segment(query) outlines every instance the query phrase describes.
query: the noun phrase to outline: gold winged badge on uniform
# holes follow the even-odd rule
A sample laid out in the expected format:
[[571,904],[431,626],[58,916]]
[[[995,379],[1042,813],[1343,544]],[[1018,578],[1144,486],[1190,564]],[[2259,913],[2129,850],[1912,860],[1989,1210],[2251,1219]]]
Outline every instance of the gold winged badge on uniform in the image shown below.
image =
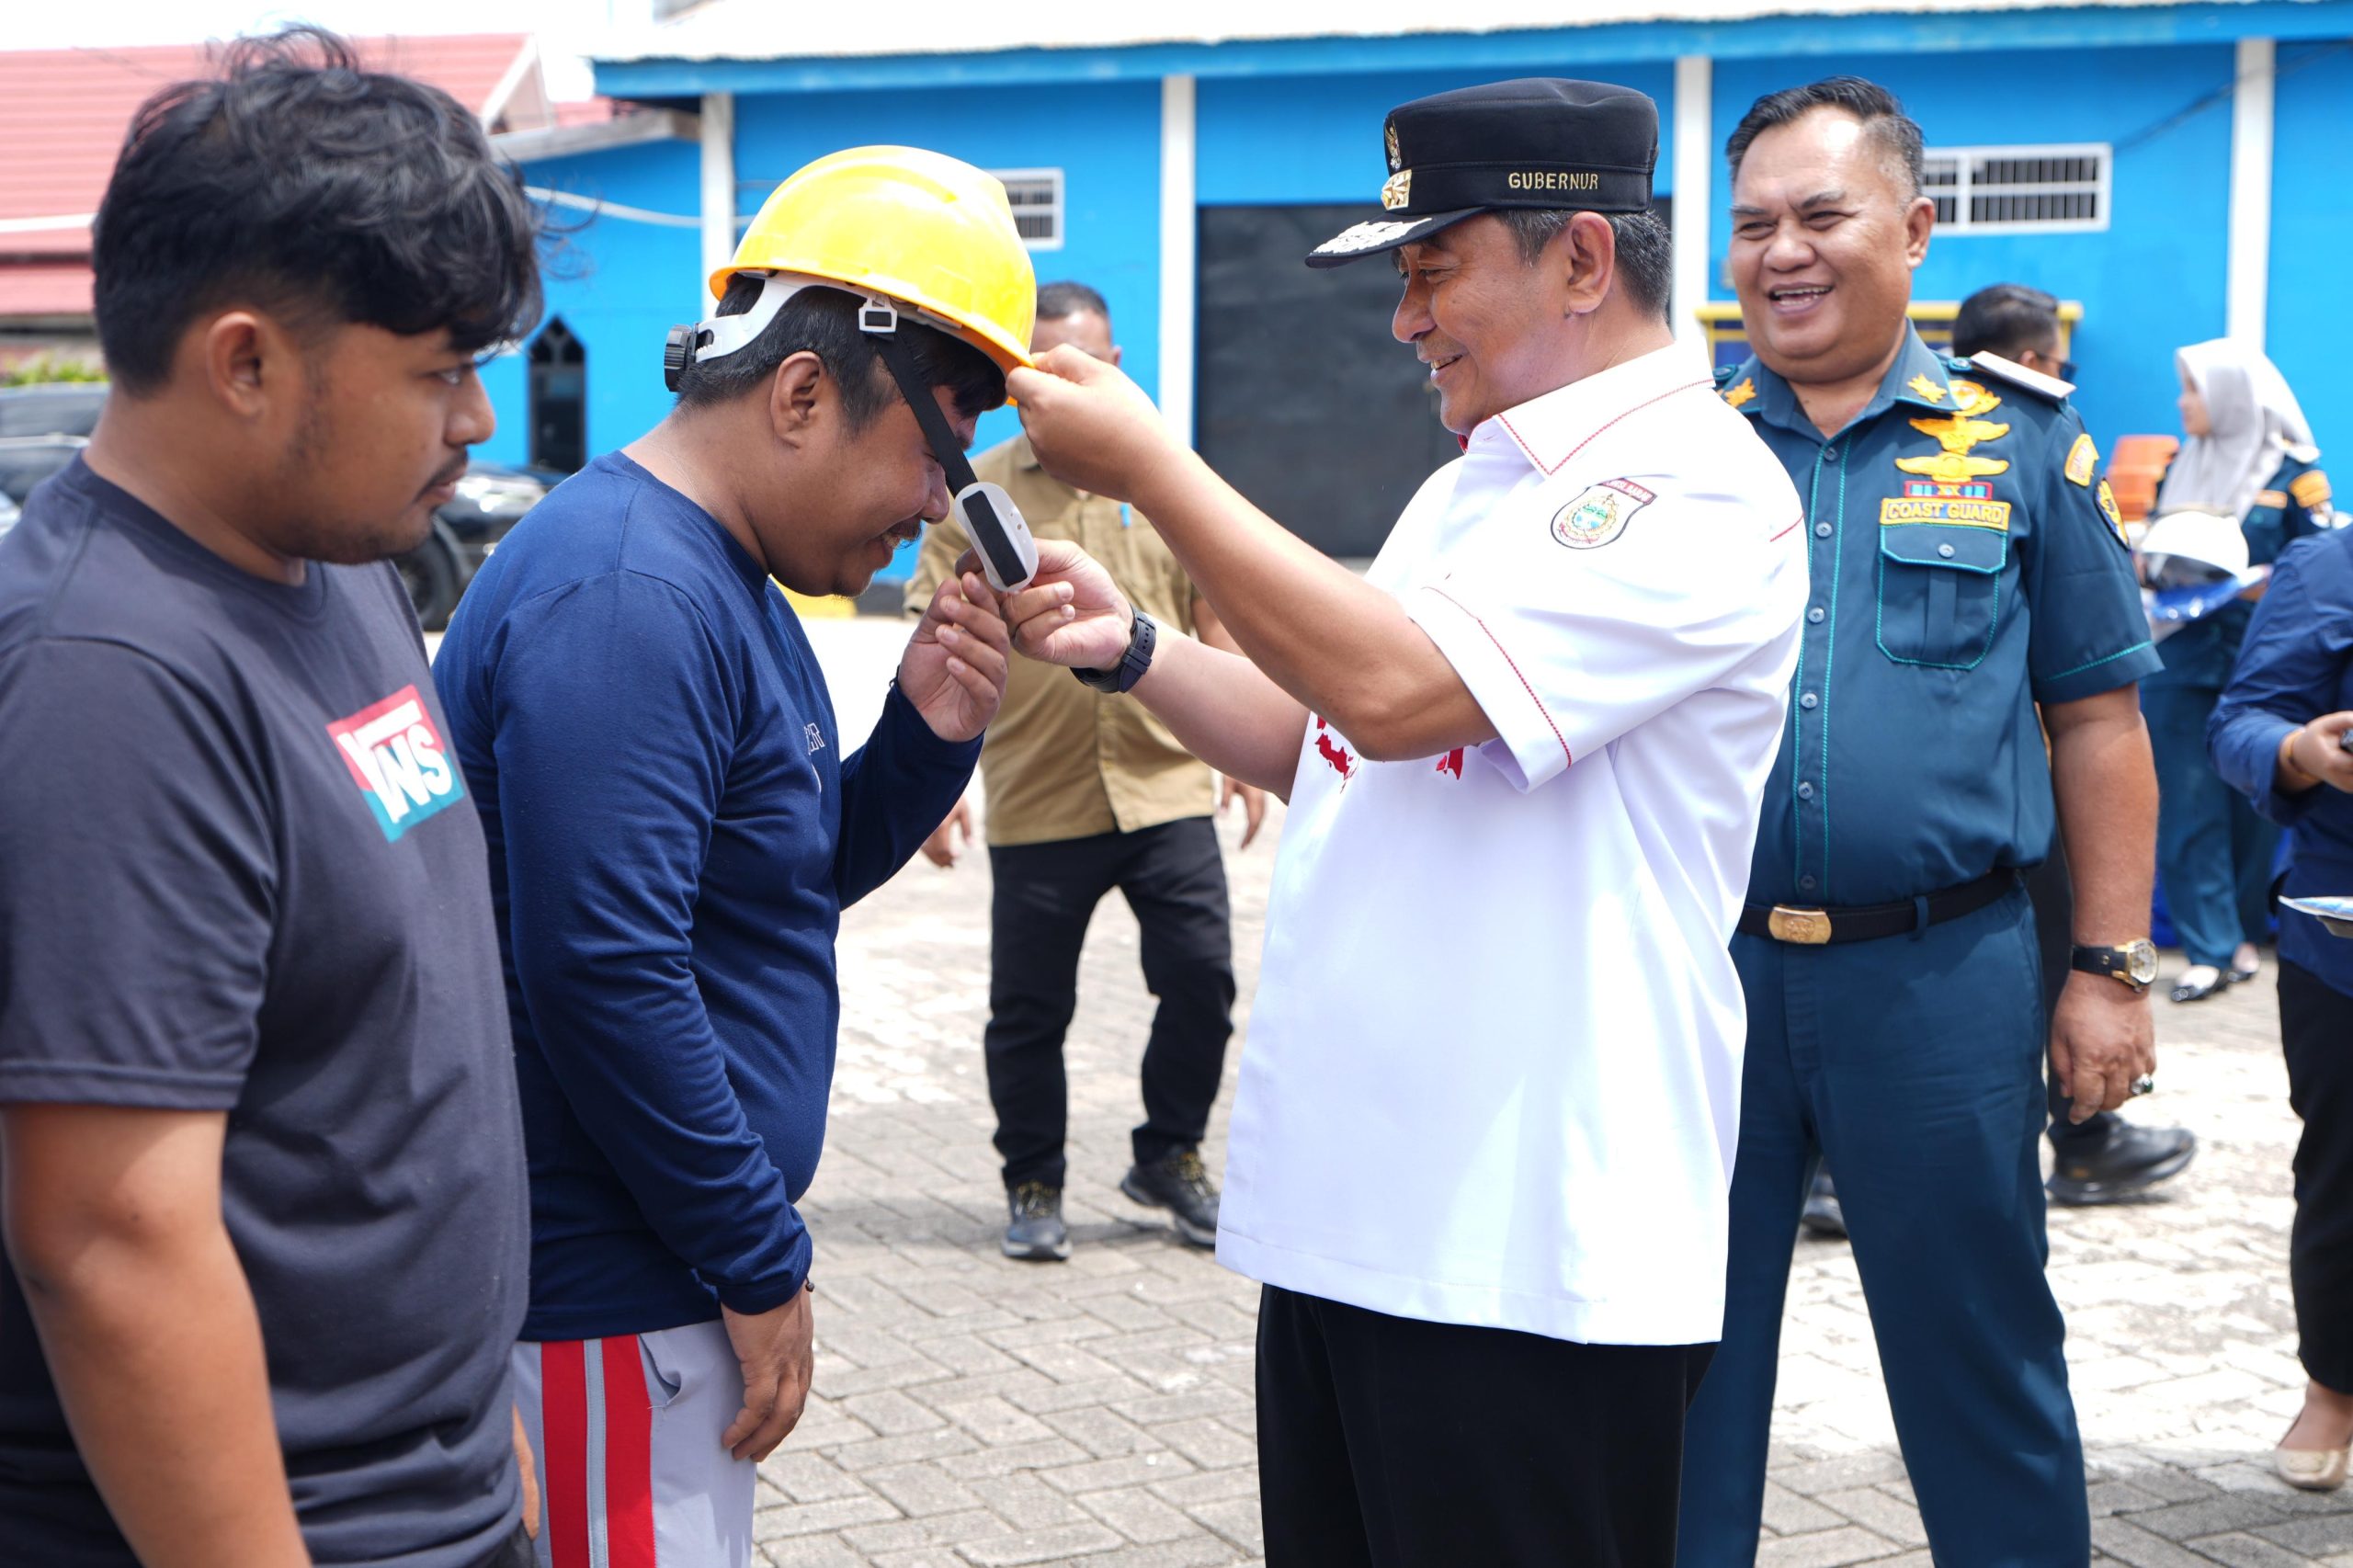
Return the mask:
[[1955,403],[1949,414],[1910,419],[1911,426],[1938,442],[1937,454],[1895,459],[1895,468],[1916,478],[1904,485],[1904,494],[1881,499],[1881,525],[1931,523],[2007,530],[2010,503],[1994,499],[1989,479],[2008,471],[2006,460],[1975,454],[1975,447],[2006,437],[2012,426],[1981,417],[1999,407],[2002,400],[1974,381],[1954,379],[1949,387]]

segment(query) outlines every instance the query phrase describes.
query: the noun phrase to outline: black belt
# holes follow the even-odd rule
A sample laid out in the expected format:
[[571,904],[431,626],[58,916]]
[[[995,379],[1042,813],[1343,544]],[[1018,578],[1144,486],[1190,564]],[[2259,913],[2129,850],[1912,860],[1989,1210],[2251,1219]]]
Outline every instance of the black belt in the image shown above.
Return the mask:
[[1934,926],[1972,914],[2000,900],[2018,884],[2017,869],[2004,867],[1970,882],[1928,894],[1925,900],[1831,909],[1790,906],[1745,905],[1737,924],[1738,932],[1797,945],[1818,945],[1870,940],[1913,932],[1922,926],[1920,903],[1926,903],[1926,925]]

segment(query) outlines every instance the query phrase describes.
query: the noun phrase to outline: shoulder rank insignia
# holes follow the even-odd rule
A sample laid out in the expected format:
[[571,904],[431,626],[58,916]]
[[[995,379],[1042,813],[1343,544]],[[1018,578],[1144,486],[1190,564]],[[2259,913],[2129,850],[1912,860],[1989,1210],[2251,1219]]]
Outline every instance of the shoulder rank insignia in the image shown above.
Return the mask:
[[2002,400],[1973,381],[1955,379],[1949,382],[1950,392],[1955,400],[1955,411],[1957,415],[1970,417],[1985,413],[1999,405]]
[[2079,433],[2070,449],[2063,465],[2063,472],[2066,479],[2076,485],[2088,488],[2092,483],[2098,458],[2095,443],[2087,433]]
[[2109,482],[2104,478],[2097,483],[2096,494],[2098,506],[2120,545],[2130,548],[2130,538],[2126,531],[2120,508]]
[[1932,403],[1941,403],[1947,395],[1947,389],[1919,373],[1907,383],[1907,388],[1918,396]]
[[1936,456],[1895,459],[1895,465],[1901,472],[1918,475],[1942,485],[1959,485],[2005,472],[2009,465],[2006,460],[1971,455],[1975,445],[2008,436],[2010,425],[1986,421],[1975,416],[1998,407],[2002,401],[1971,381],[1954,381],[1950,389],[1957,406],[1948,416],[1911,418],[1912,426],[1937,440],[1942,449]]
[[2253,505],[2257,507],[2283,509],[2288,506],[2290,499],[2289,492],[2274,489],[2265,489],[2258,492]]
[[1720,395],[1729,406],[1738,409],[1757,396],[1753,379],[1744,378],[1738,384],[1722,392]]
[[2309,469],[2290,482],[2289,492],[2297,502],[2309,510],[2317,510],[2328,505],[2332,497],[2331,486],[2324,472],[2318,469]]
[[1980,353],[1971,357],[1971,366],[1976,371],[2044,396],[2053,402],[2063,402],[2075,389],[2073,383],[2033,370],[1995,354]]

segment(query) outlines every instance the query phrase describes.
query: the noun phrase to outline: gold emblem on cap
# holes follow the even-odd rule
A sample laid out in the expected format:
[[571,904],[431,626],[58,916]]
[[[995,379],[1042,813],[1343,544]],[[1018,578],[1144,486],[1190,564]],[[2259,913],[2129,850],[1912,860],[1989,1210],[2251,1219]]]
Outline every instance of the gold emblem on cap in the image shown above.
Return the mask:
[[1393,172],[1402,168],[1402,155],[1398,135],[1394,126],[1392,122],[1385,127],[1385,137],[1387,158],[1390,169]]
[[1390,176],[1383,185],[1381,200],[1385,210],[1397,210],[1409,205],[1412,171],[1400,170]]

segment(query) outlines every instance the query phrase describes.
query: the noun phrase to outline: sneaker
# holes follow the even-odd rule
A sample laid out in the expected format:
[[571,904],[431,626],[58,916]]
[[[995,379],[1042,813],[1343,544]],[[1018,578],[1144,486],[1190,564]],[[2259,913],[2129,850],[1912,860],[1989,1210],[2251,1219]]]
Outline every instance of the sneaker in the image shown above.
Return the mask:
[[2194,1134],[2181,1128],[2146,1128],[2118,1119],[2112,1135],[2086,1149],[2070,1148],[2059,1153],[2046,1188],[2052,1201],[2068,1206],[2090,1206],[2112,1202],[2153,1187],[2179,1174],[2193,1159],[2197,1145]]
[[1139,1204],[1170,1210],[1176,1232],[1189,1244],[1209,1249],[1215,1246],[1220,1197],[1195,1149],[1184,1149],[1152,1164],[1132,1165],[1120,1185],[1123,1194]]
[[1008,1192],[1009,1221],[1000,1248],[1007,1257],[1029,1261],[1064,1261],[1070,1256],[1069,1234],[1062,1215],[1062,1188],[1033,1180],[1017,1185]]
[[1809,1233],[1824,1237],[1843,1238],[1848,1235],[1840,1202],[1836,1195],[1830,1172],[1824,1165],[1818,1168],[1805,1199],[1801,1216],[1802,1226]]

